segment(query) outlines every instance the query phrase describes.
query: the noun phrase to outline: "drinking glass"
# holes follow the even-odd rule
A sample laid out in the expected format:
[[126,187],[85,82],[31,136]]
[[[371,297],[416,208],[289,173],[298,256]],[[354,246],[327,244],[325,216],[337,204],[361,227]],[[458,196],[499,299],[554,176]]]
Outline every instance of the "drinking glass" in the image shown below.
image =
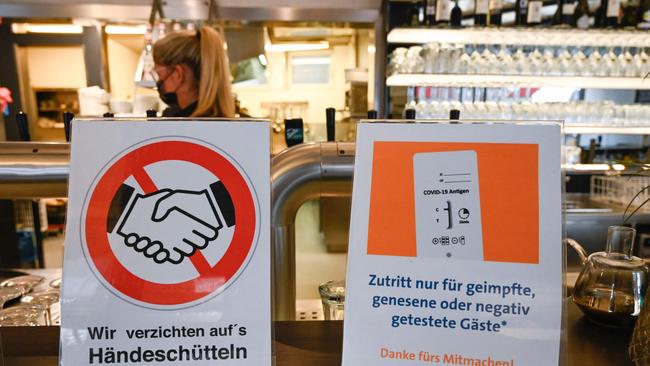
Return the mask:
[[461,74],[471,74],[475,73],[473,72],[472,57],[467,53],[466,49],[461,56],[459,62],[458,72]]
[[1,310],[4,306],[6,302],[16,299],[23,295],[23,291],[22,288],[18,287],[6,287],[4,288],[0,288],[0,308]]
[[435,74],[437,70],[437,65],[440,55],[440,45],[437,43],[428,43],[422,49],[424,65],[424,73],[429,74]]
[[424,72],[424,60],[422,57],[422,46],[413,46],[408,49],[406,56],[406,73],[420,74]]
[[458,61],[464,52],[464,46],[456,44],[450,47],[449,54],[449,73],[453,73],[456,74],[460,72],[460,65]]
[[28,275],[23,275],[25,276],[20,276],[8,279],[4,281],[0,282],[0,288],[5,287],[17,287],[22,288],[23,295],[31,291],[34,287],[42,282],[44,278],[40,276]]
[[42,307],[45,311],[46,315],[45,321],[47,325],[52,325],[51,306],[54,304],[59,302],[60,298],[60,292],[57,290],[50,290],[26,295],[21,299],[21,303],[25,305],[38,307]]
[[406,58],[408,49],[403,47],[399,47],[394,50],[391,55],[388,70],[389,74],[406,73]]
[[344,316],[345,290],[345,280],[340,280],[338,281],[329,281],[324,283],[319,286],[319,291],[321,298],[323,307],[324,317],[325,320],[343,320]]

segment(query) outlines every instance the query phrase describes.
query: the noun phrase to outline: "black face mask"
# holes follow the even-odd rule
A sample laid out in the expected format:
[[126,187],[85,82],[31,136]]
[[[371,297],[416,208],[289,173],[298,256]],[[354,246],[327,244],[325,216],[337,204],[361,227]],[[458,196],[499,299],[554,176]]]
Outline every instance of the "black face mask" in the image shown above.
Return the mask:
[[156,84],[160,99],[167,105],[171,107],[178,106],[178,99],[176,93],[174,92],[164,93],[163,88],[164,80],[160,80]]

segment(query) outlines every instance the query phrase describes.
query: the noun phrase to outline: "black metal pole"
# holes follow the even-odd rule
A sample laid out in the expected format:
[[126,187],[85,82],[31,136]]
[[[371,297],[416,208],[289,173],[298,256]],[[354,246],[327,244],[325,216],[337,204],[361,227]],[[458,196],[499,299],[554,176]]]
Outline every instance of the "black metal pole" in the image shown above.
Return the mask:
[[71,112],[67,111],[63,113],[63,118],[65,135],[66,141],[69,142],[71,141],[71,123],[74,118],[74,114]]
[[335,121],[335,114],[336,112],[334,108],[331,107],[326,109],[326,125],[327,137],[327,141],[332,142],[336,140]]
[[[37,200],[32,200],[31,203],[32,215],[37,255],[37,268],[44,268],[43,237],[41,230],[41,225],[39,201]],[[16,119],[21,140],[27,142],[31,141],[31,137],[29,132],[28,115],[21,111],[16,115]]]

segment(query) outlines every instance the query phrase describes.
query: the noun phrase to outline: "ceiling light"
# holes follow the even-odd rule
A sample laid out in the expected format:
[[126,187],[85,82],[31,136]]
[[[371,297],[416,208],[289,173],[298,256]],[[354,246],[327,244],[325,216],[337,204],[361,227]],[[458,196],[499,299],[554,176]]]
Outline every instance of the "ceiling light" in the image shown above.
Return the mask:
[[373,54],[376,52],[376,47],[373,45],[368,45],[368,48],[367,46],[368,53]]
[[106,34],[113,35],[144,35],[147,29],[146,25],[106,25],[105,30]]
[[266,44],[264,49],[268,52],[283,52],[304,51],[321,50],[329,48],[329,42],[318,42],[316,43],[286,43]]
[[47,34],[81,34],[83,31],[83,27],[79,25],[69,24],[41,24],[19,23],[12,23],[12,32],[15,34],[36,33]]

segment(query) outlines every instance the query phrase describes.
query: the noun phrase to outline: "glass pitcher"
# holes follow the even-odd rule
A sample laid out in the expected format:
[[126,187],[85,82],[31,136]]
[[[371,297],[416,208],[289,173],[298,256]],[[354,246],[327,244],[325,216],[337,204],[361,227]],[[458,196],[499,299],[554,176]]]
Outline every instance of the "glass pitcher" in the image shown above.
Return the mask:
[[582,260],[583,268],[575,284],[573,294],[573,301],[590,320],[603,325],[617,327],[625,327],[632,326],[640,312],[648,284],[648,268],[643,260],[632,255],[636,230],[630,227],[618,226],[609,226],[608,233],[606,251],[594,253],[587,257],[587,253],[575,240],[567,239],[567,243],[575,249]]

